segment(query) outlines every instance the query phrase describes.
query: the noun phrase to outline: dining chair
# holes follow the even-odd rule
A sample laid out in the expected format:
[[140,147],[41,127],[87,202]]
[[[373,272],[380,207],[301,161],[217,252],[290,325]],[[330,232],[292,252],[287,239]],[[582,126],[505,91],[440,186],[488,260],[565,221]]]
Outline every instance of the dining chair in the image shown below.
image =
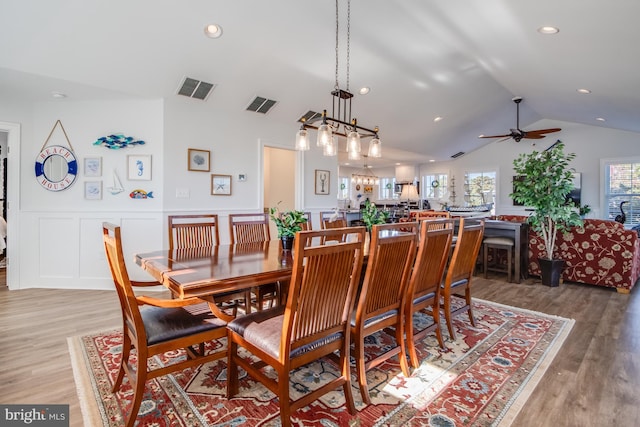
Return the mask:
[[[126,427],[132,427],[136,420],[147,380],[223,358],[226,354],[226,350],[206,353],[206,342],[226,337],[226,322],[214,316],[209,309],[207,304],[198,298],[178,299],[160,299],[148,296],[136,296],[126,268],[122,247],[121,230],[119,226],[105,222],[103,226],[103,239],[106,255],[120,303],[122,318],[123,336],[122,353],[118,372],[111,392],[116,393],[121,387],[125,373],[133,390],[131,409],[126,418]],[[187,356],[176,363],[153,369],[148,363],[148,359],[160,354],[185,350]],[[131,357],[131,349],[136,349],[135,357]]]
[[[412,367],[417,369],[419,365],[416,348],[416,343],[423,339],[429,333],[434,331],[440,347],[445,349],[440,326],[440,289],[449,256],[454,227],[454,221],[450,219],[436,219],[434,220],[425,220],[420,227],[420,242],[408,287],[404,311],[407,348]],[[421,312],[427,314],[433,321],[417,331],[416,325],[422,325],[424,320],[416,324],[414,315]]]
[[[313,402],[321,396],[342,386],[349,414],[356,415],[355,406],[352,394],[349,358],[350,328],[349,322],[362,268],[365,233],[364,227],[352,227],[340,229],[300,231],[294,242],[292,274],[286,305],[238,317],[227,325],[228,335],[227,398],[230,399],[239,392],[239,367],[279,397],[281,425],[287,427],[291,425],[291,417],[295,411]],[[290,371],[334,353],[339,352],[339,373],[325,384],[294,400],[290,393]],[[342,241],[341,234],[351,234],[349,240],[327,245],[317,243],[324,237],[337,237]],[[239,348],[246,350],[239,354]],[[277,375],[274,379],[273,370]]]
[[[461,216],[455,245],[442,287],[443,307],[448,330],[451,338],[455,340],[456,335],[452,323],[452,317],[466,311],[471,324],[475,327],[475,321],[472,310],[471,291],[472,279],[484,233],[484,219],[473,219],[467,220]],[[453,296],[464,303],[452,310],[452,300]]]
[[[269,213],[240,213],[240,214],[229,214],[229,230],[231,245],[265,242],[270,240]],[[278,303],[280,296],[280,283],[271,283],[255,287],[251,291],[255,298],[250,298],[246,305],[246,313],[250,312],[252,307],[261,312],[266,302],[270,307]]]
[[[385,224],[372,226],[367,265],[364,279],[351,321],[351,331],[354,347],[353,355],[355,360],[359,386],[363,401],[367,404],[371,403],[367,383],[366,372],[397,354],[404,376],[410,376],[404,340],[404,322],[403,311],[406,293],[418,243],[418,222],[405,223]],[[390,326],[395,330],[395,346],[385,346],[384,353],[371,356],[365,353],[365,338]]]
[[[345,213],[340,211],[323,211],[318,214],[320,215],[321,229],[342,228],[347,227],[348,225]],[[326,241],[339,241],[335,239],[344,237],[342,234],[338,237],[325,237],[325,239],[330,239]]]
[[187,214],[183,215],[168,215],[169,241],[169,250],[178,249],[217,246],[219,243],[218,214]]
[[[182,215],[168,215],[168,224],[169,250],[180,250],[180,257],[185,255],[184,250],[194,250],[200,248],[208,250],[219,245],[219,223],[217,214],[186,214]],[[246,312],[247,302],[251,296],[250,291],[245,292],[230,292],[218,295],[214,298],[216,303],[224,310],[230,312],[232,316],[237,315],[237,309],[242,306]]]
[[421,221],[421,220],[437,218],[450,218],[451,216],[449,211],[418,211],[416,214],[416,220]]
[[307,222],[301,225],[302,231],[306,231],[311,230],[313,229],[312,222],[312,216],[311,212],[305,210],[304,215],[307,220]]

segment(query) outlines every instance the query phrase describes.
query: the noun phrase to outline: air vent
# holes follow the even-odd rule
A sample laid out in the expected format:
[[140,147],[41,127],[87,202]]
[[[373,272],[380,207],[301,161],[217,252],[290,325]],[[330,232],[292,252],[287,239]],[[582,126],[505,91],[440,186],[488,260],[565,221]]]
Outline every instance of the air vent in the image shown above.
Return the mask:
[[453,158],[457,158],[465,154],[464,152],[459,152],[451,156]]
[[263,97],[256,96],[250,103],[247,107],[246,110],[264,114],[267,114],[271,109],[278,101],[268,99]]
[[202,100],[206,100],[212,90],[216,86],[213,84],[201,81],[187,77],[185,77],[178,89],[177,94],[193,98]]
[[298,119],[298,122],[303,122],[303,118],[306,123],[311,123],[317,119],[322,117],[322,114],[314,111],[309,110],[309,111],[302,116]]

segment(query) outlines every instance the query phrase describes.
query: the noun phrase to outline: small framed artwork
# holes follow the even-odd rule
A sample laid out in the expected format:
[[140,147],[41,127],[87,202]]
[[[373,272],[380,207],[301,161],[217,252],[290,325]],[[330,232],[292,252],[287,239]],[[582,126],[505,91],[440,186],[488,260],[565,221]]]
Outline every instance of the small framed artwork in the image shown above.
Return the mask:
[[151,160],[151,155],[128,155],[128,180],[151,180],[152,165]]
[[315,194],[324,195],[329,195],[330,191],[330,171],[324,170],[315,170]]
[[101,162],[101,157],[90,157],[84,159],[84,175],[87,177],[101,177],[102,173]]
[[195,171],[210,172],[210,151],[206,150],[192,149],[188,149],[188,171]]
[[372,194],[373,192],[373,186],[366,185],[365,187],[364,185],[364,193],[367,194]]
[[84,196],[86,200],[102,200],[102,181],[86,181],[84,191],[85,189],[85,196]]
[[211,174],[211,195],[231,195],[231,175]]

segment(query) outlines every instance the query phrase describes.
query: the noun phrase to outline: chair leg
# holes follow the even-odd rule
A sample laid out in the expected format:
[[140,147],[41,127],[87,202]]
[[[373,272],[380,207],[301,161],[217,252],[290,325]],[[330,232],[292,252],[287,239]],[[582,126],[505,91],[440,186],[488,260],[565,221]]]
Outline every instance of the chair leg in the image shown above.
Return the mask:
[[126,330],[124,332],[122,348],[120,365],[118,373],[113,385],[112,389],[112,393],[116,393],[119,389],[122,383],[124,377],[125,371],[125,367],[128,362],[129,357],[131,348],[131,341]]
[[126,423],[126,427],[133,427],[135,423],[141,404],[146,384],[147,370],[147,354],[139,354],[136,360],[136,368],[135,366],[136,375],[135,384],[132,384],[134,391],[131,409]]
[[410,361],[413,368],[416,369],[419,367],[419,362],[415,345],[414,331],[413,316],[413,310],[409,311],[406,321],[406,327],[407,345]]
[[487,279],[488,277],[488,249],[489,249],[487,244],[483,244],[483,268],[484,278]]
[[[398,356],[403,374],[405,377],[409,377],[410,373],[409,366],[407,360],[407,353],[406,349],[404,335],[405,337],[405,332],[403,324],[403,320],[400,315],[398,321],[395,327],[396,335],[396,342],[400,347],[400,352]],[[406,336],[409,337],[409,335]]]
[[290,377],[288,372],[285,374],[279,371],[278,376],[278,391],[279,389],[278,397],[280,405],[280,414],[282,427],[291,427],[291,409],[290,405],[289,384],[288,378]]
[[436,325],[435,330],[436,336],[441,349],[445,349],[444,341],[440,327],[440,315],[439,306],[437,301],[434,301],[434,303],[432,309],[432,315],[435,325]]
[[465,297],[466,303],[468,307],[468,314],[471,325],[475,327],[476,325],[475,320],[472,309],[471,290],[469,286],[469,284],[468,283],[465,289]]
[[356,410],[354,400],[352,392],[351,385],[350,355],[350,344],[349,340],[345,340],[345,342],[341,352],[340,359],[341,371],[342,375],[345,379],[345,383],[343,385],[343,390],[345,397],[345,401],[348,410],[351,415],[356,415]]
[[507,249],[507,265],[508,263],[507,270],[508,282],[512,282],[512,251],[511,249]]
[[366,372],[364,352],[364,337],[360,334],[351,334],[356,338],[354,339],[355,345],[354,344],[357,377],[361,395],[364,403],[368,406],[371,402],[370,397],[368,391],[368,386],[366,376]]
[[239,386],[238,375],[238,366],[234,359],[237,355],[237,350],[238,346],[237,343],[231,340],[229,335],[227,339],[228,345],[227,368],[227,399],[230,399],[238,393]]
[[444,308],[445,318],[449,334],[449,335],[454,342],[456,338],[456,335],[454,329],[452,325],[451,312],[451,299],[450,295],[445,295],[444,300]]

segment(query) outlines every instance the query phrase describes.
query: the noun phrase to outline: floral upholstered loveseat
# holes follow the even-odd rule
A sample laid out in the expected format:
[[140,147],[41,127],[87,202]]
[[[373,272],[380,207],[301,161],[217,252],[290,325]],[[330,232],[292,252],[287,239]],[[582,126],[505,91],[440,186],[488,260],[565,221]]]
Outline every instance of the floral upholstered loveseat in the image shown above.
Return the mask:
[[[629,293],[637,281],[640,275],[640,240],[637,231],[625,229],[623,225],[614,221],[595,219],[585,219],[582,227],[573,227],[557,236],[555,258],[562,259],[566,262],[562,277],[564,281],[576,282],[614,288],[621,293]],[[541,275],[538,258],[546,256],[543,242],[536,232],[529,230],[529,266],[528,271],[530,275],[537,276]],[[501,220],[521,222],[526,222],[527,216],[503,215],[495,218]]]

